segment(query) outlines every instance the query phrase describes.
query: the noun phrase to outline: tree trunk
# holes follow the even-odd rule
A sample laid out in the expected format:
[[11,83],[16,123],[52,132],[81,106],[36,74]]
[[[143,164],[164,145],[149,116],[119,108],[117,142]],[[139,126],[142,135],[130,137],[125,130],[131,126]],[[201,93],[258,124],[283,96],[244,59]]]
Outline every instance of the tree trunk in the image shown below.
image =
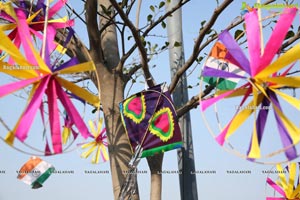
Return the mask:
[[[119,102],[123,100],[123,95],[124,87],[123,83],[121,79],[117,74],[113,74],[109,72],[103,72],[101,67],[97,69],[100,79],[100,84],[101,98],[107,131],[109,146],[110,166],[113,185],[113,190],[115,199],[117,199],[122,185],[125,179],[126,172],[128,169],[128,164],[131,158],[131,152],[127,136],[126,136],[124,128],[121,121],[119,109]],[[137,194],[133,199],[139,199]]]
[[[128,164],[132,155],[129,142],[122,124],[119,109],[119,104],[124,98],[124,91],[125,83],[123,79],[123,73],[115,70],[120,63],[120,58],[118,48],[117,36],[115,24],[107,17],[99,17],[99,26],[98,28],[97,15],[97,11],[103,16],[107,16],[108,12],[107,11],[112,8],[109,0],[87,0],[86,7],[86,15],[90,45],[90,54],[96,66],[100,84],[101,102],[104,114],[107,131],[109,146],[110,163],[113,186],[114,197],[117,199],[121,188],[125,178],[126,173],[128,170]],[[159,173],[161,170],[163,154],[148,159],[148,163],[151,171],[151,200],[161,200],[161,174]],[[134,188],[137,193],[134,197],[130,198],[134,200],[139,200],[138,188]],[[110,10],[111,17],[114,14],[113,10]],[[103,6],[107,9],[102,10]],[[107,26],[108,22],[110,25]]]
[[[131,158],[132,154],[128,139],[125,133],[125,130],[122,124],[119,108],[119,104],[124,98],[124,83],[122,75],[114,70],[117,66],[120,60],[115,24],[112,23],[103,30],[100,29],[108,23],[108,19],[100,16],[99,23],[99,32],[95,42],[100,45],[94,49],[98,49],[98,51],[94,51],[92,55],[94,62],[96,61],[97,73],[99,78],[100,84],[101,101],[106,125],[109,147],[110,164],[113,187],[114,198],[118,199],[119,194],[126,175],[124,172],[128,171],[128,164]],[[99,0],[96,8],[103,16],[108,15],[100,8],[103,6],[109,9],[110,5],[109,0]],[[131,199],[137,200],[139,199],[138,194]]]
[[151,185],[150,200],[161,200],[162,188],[162,176],[161,172],[162,170],[163,156],[164,154],[162,153],[151,157],[147,157],[147,161],[151,172]]

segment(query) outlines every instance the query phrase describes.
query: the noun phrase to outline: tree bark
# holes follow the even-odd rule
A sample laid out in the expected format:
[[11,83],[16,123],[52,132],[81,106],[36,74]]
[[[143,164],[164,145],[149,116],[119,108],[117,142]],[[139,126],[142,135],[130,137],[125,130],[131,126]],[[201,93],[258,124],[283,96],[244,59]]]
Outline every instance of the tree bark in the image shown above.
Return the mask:
[[[125,179],[126,172],[128,169],[128,164],[131,158],[131,151],[127,136],[126,136],[124,128],[121,121],[119,109],[119,102],[123,100],[123,95],[124,87],[123,82],[117,74],[111,73],[105,70],[103,71],[103,67],[99,67],[97,70],[100,79],[100,83],[101,99],[105,120],[109,145],[110,166],[113,185],[113,190],[115,199],[117,199],[122,185]],[[134,199],[138,199],[137,195]]]
[[147,157],[147,161],[151,172],[151,185],[150,200],[161,200],[162,188],[162,176],[161,172],[162,170],[163,156],[164,154],[162,153],[151,157]]
[[[108,9],[110,6],[109,0],[87,0],[86,5],[86,16],[87,26],[90,44],[90,54],[96,66],[98,76],[100,84],[99,92],[100,92],[102,108],[103,109],[109,146],[108,144],[110,160],[110,164],[113,187],[114,198],[118,200],[120,189],[125,179],[126,171],[128,171],[128,164],[131,158],[132,153],[130,147],[128,139],[125,133],[125,130],[122,124],[119,109],[119,103],[124,99],[124,84],[123,75],[114,70],[119,62],[120,58],[119,56],[117,39],[116,28],[113,23],[106,27],[104,31],[100,31],[101,27],[106,24],[109,19],[105,17],[101,17],[98,24],[98,12],[104,16],[108,14],[102,12],[100,4]],[[136,200],[140,198],[136,194],[132,199]]]

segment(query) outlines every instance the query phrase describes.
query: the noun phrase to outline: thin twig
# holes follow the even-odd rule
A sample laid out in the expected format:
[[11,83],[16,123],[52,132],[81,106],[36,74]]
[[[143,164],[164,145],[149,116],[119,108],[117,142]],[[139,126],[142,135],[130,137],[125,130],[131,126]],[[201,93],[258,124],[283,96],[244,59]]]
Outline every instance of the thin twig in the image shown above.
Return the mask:
[[292,44],[300,38],[300,28],[297,33],[287,41],[283,44],[280,50],[281,51],[282,51],[286,48]]
[[131,31],[132,34],[140,53],[142,68],[142,69],[144,73],[145,79],[149,87],[154,86],[154,82],[153,78],[149,69],[147,58],[147,53],[143,45],[142,39],[138,31],[131,21],[129,20],[127,15],[124,12],[119,6],[117,2],[114,0],[110,0],[111,3],[122,19]]
[[220,15],[233,1],[234,0],[225,0],[220,6],[216,8],[213,14],[210,19],[203,28],[200,32],[200,33],[197,39],[196,39],[192,54],[188,59],[184,65],[178,70],[176,74],[174,74],[174,77],[170,85],[169,89],[171,93],[175,90],[177,84],[180,79],[181,76],[185,73],[187,69],[191,67],[194,62],[197,58],[199,54],[199,49],[201,44],[203,40],[206,35],[207,31],[209,31],[213,26]]
[[[180,1],[177,5],[167,12],[157,20],[152,22],[146,30],[142,33],[142,37],[146,38],[152,30],[164,20],[168,17],[172,15],[172,13],[173,13],[184,5],[190,1],[191,0],[186,0],[188,1]],[[125,62],[136,49],[137,48],[137,44],[134,44],[127,52],[127,53],[123,55],[120,62],[122,63],[126,63]],[[130,71],[129,73],[131,73]]]

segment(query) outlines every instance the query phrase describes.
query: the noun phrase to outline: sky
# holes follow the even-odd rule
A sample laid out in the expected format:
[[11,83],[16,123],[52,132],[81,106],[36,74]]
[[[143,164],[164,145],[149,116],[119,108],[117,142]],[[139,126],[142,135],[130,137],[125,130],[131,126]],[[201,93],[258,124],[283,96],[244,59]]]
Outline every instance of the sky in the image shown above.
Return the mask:
[[[53,165],[57,171],[44,183],[44,187],[34,190],[17,179],[17,170],[29,159],[30,155],[19,152],[0,141],[0,200],[9,200],[26,199],[35,200],[70,199],[74,200],[91,199],[109,200],[113,198],[110,174],[106,173],[109,169],[109,162],[92,165],[89,160],[80,158],[81,149],[72,149],[65,154],[42,158]],[[251,162],[239,157],[219,146],[209,132],[199,108],[190,111],[194,146],[195,168],[200,173],[196,173],[198,195],[199,199],[218,200],[216,199],[233,200],[243,199],[248,200],[257,200],[264,199],[267,191],[266,184],[267,170],[273,169],[273,165],[265,165]],[[183,18],[183,26],[184,48],[186,60],[191,53],[193,45],[203,20],[208,20],[216,5],[216,1],[191,1],[182,8]],[[7,120],[12,127],[23,108],[16,96],[0,99],[0,116]],[[167,52],[154,57],[150,64],[155,67],[151,70],[156,78],[156,82],[165,82],[170,83],[169,64]],[[180,198],[178,174],[165,173],[163,177],[163,187],[162,200],[179,200]],[[215,26],[218,32],[224,29],[239,16],[241,11],[242,1],[235,1],[221,15]],[[141,200],[149,200],[150,192],[150,173],[145,159],[141,159],[138,169],[147,173],[138,175],[139,189]],[[164,156],[163,170],[171,172],[177,170],[177,156],[175,151],[166,152]],[[188,85],[195,85],[199,82],[199,78],[203,62],[188,71]],[[74,29],[79,37],[86,43],[88,42],[87,33],[78,20]],[[219,115],[229,121],[227,113],[233,113],[228,104],[232,106],[233,102],[226,102],[223,107],[219,107]],[[148,6],[155,1],[143,0],[141,18],[145,18],[151,11]],[[213,130],[218,129],[213,109],[209,114],[204,114],[210,123]],[[156,34],[164,37],[153,37],[153,41],[165,41],[166,31],[162,30],[157,30]],[[35,120],[36,127],[32,130],[31,134],[40,136],[43,130],[38,125],[41,121]],[[139,82],[127,93],[132,94],[146,87],[143,83]],[[83,9],[78,1],[70,0],[70,5],[79,12]],[[188,90],[190,97],[198,94],[200,90],[198,86]],[[0,86],[11,80],[0,73]],[[267,144],[264,148],[274,148],[268,140],[272,141],[272,135],[265,138]],[[248,143],[233,140],[233,144],[238,147],[248,145]],[[288,109],[289,115],[297,119],[298,113]],[[1,137],[5,137],[6,131],[1,125],[0,132]],[[209,51],[209,46],[200,56],[205,56]],[[299,12],[295,23],[299,27]],[[87,114],[86,119],[93,118],[96,116]],[[248,173],[232,173],[232,171],[243,171]],[[255,1],[246,1],[250,5],[254,5]],[[268,10],[262,10],[265,15],[270,14]],[[214,173],[206,174],[202,171],[213,171]],[[271,124],[267,132],[273,132]],[[270,34],[270,29],[266,29],[266,35]],[[30,142],[39,142],[36,138]],[[140,27],[145,21],[141,20]],[[245,130],[252,128],[245,126]],[[90,173],[94,171],[99,173]]]

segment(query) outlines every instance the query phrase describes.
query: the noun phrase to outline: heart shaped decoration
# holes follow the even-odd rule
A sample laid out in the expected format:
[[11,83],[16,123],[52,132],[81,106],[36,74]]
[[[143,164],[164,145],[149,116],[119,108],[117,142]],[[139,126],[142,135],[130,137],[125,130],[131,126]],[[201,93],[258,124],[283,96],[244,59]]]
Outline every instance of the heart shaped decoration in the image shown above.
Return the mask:
[[124,109],[123,111],[125,116],[129,118],[135,122],[137,124],[139,124],[145,117],[146,111],[146,107],[144,95],[139,96],[135,95],[131,97],[124,102]]
[[153,117],[150,123],[149,130],[152,134],[158,137],[164,142],[166,142],[173,137],[174,129],[174,121],[172,112],[169,107],[165,107],[154,113]]

